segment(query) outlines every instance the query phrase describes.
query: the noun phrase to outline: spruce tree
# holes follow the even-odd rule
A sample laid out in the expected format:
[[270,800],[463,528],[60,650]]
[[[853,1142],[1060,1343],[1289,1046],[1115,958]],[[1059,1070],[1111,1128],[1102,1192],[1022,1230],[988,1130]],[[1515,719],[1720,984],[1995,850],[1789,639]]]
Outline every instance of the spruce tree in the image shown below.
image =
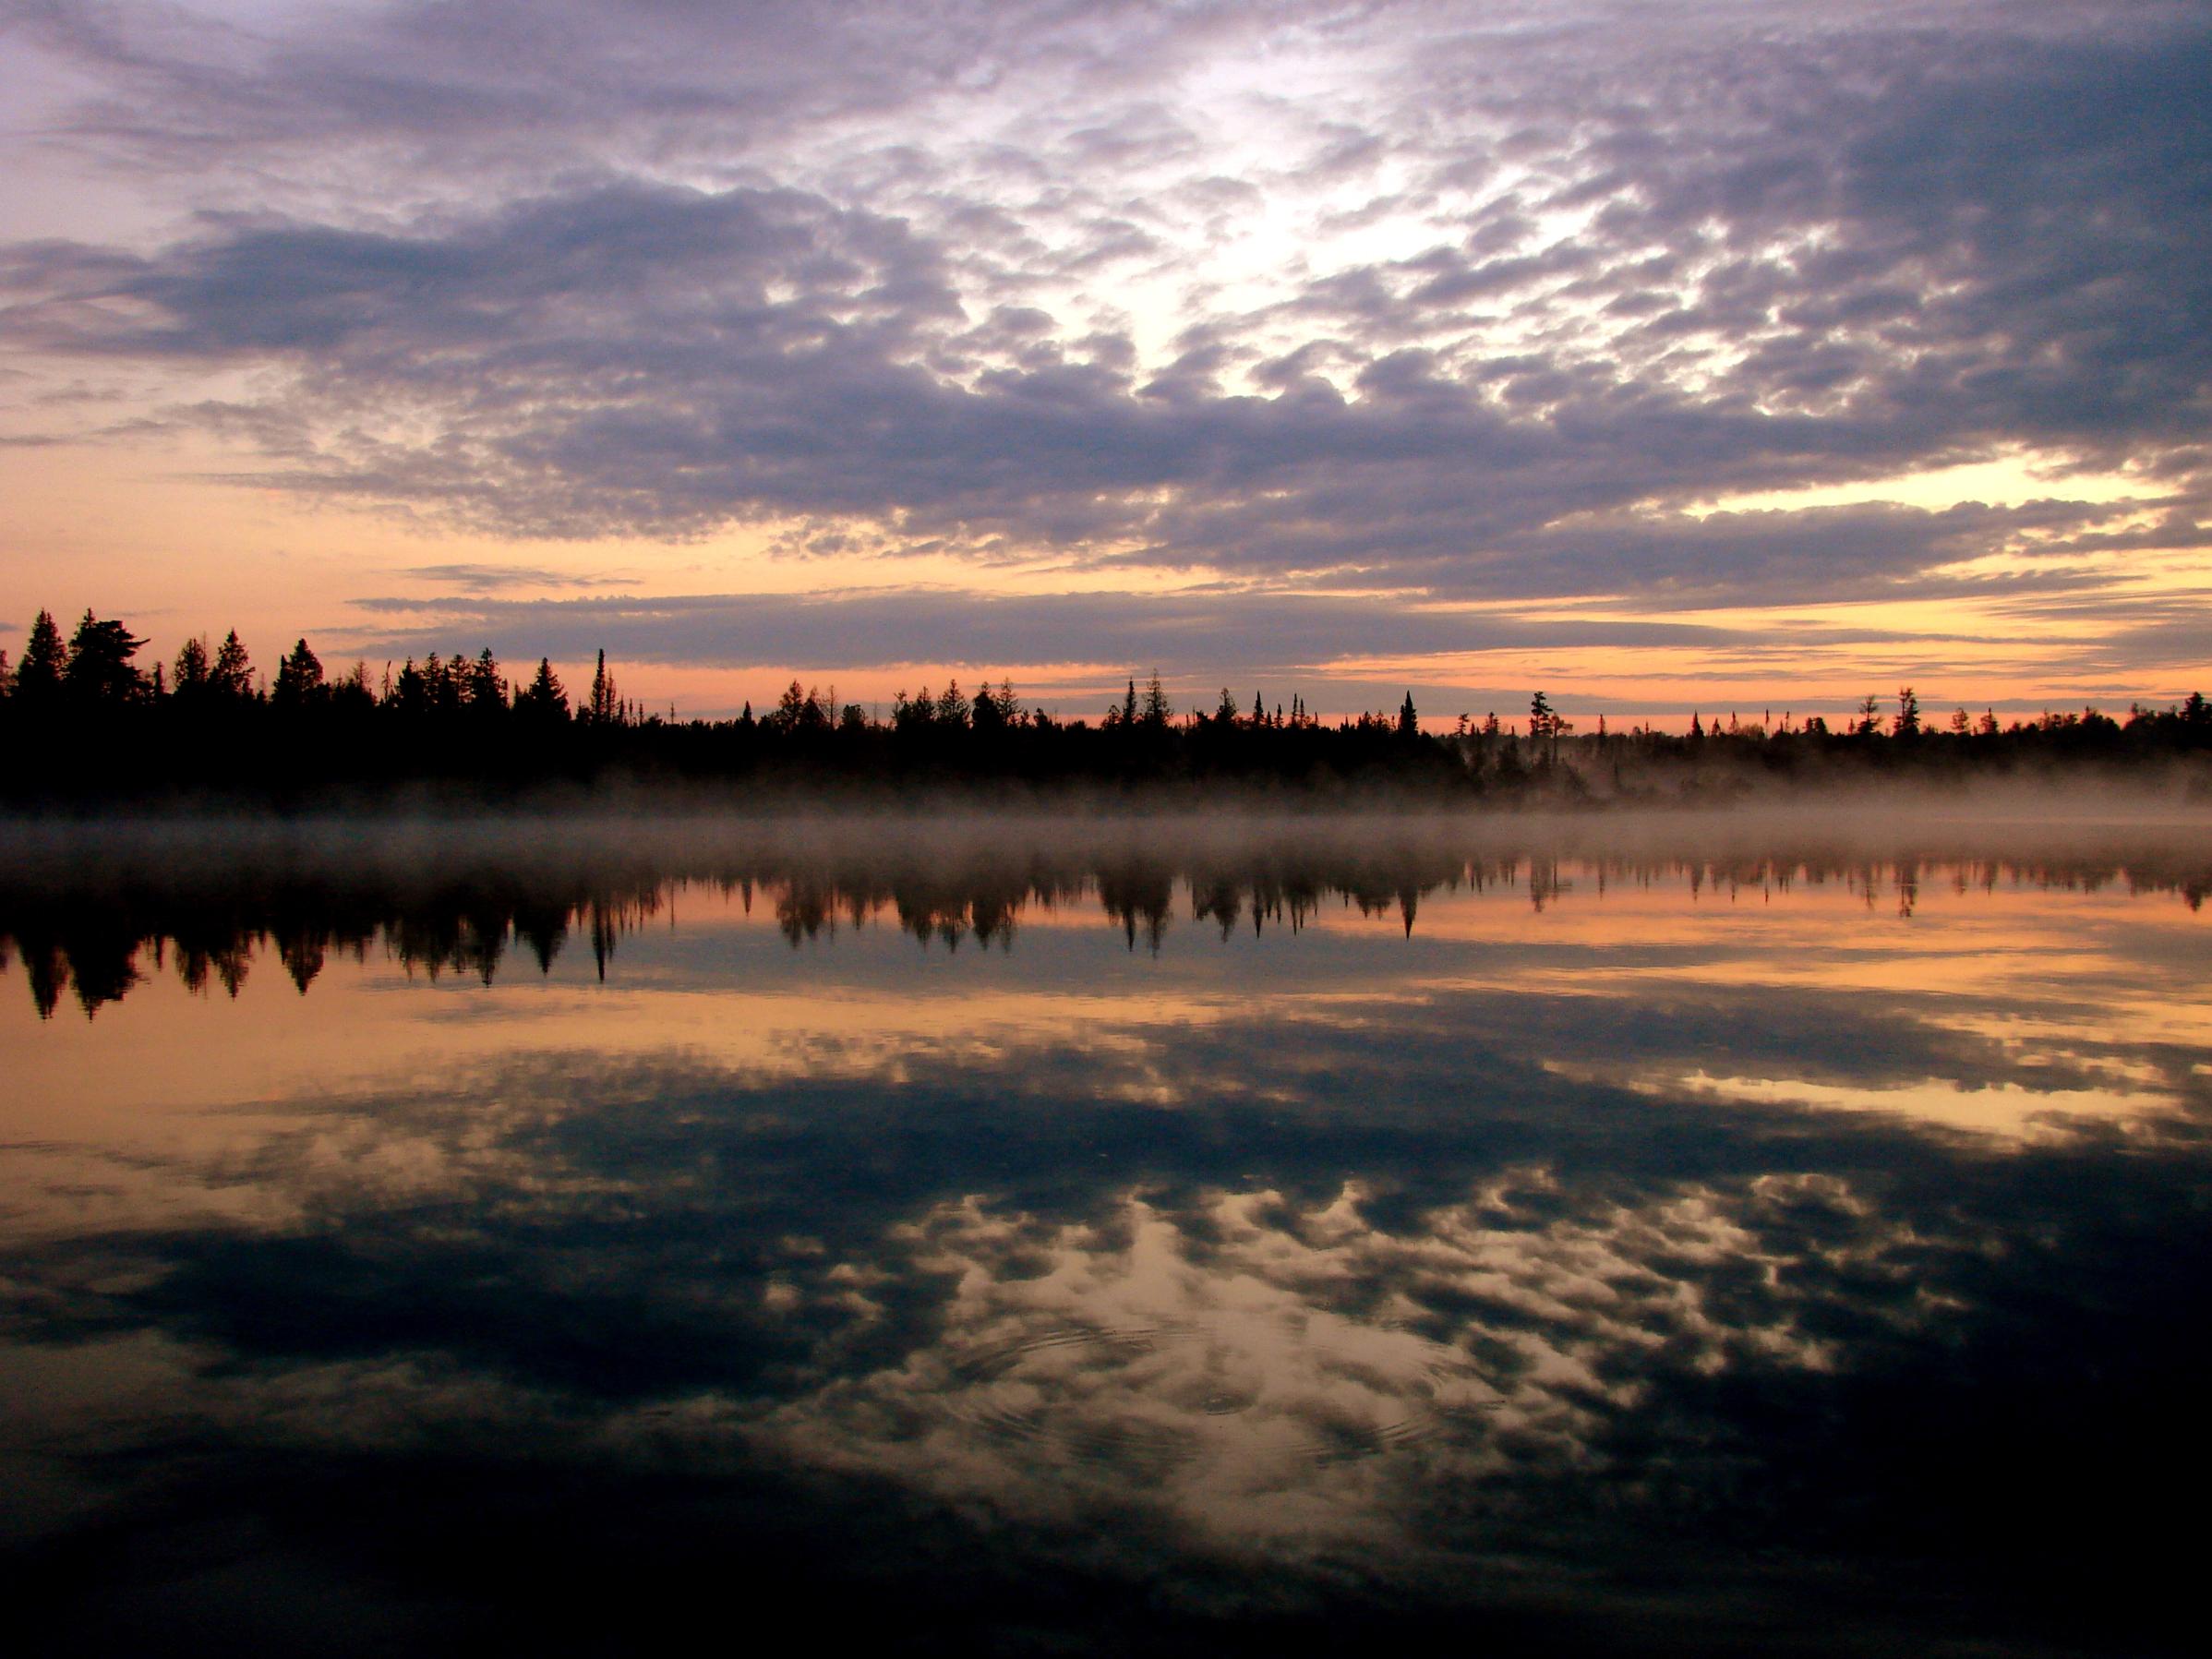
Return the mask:
[[796,731],[804,724],[807,695],[802,684],[795,678],[780,695],[776,711],[768,719],[777,730],[785,732]]
[[146,677],[130,661],[146,641],[133,635],[120,621],[97,619],[88,607],[72,639],[61,678],[74,701],[86,705],[112,705],[136,701],[146,695]]
[[253,672],[250,659],[234,629],[229,631],[218,651],[209,674],[209,690],[216,696],[237,702],[246,701],[254,695]]
[[50,612],[42,608],[32,627],[16,677],[16,692],[28,706],[50,703],[59,696],[67,658],[67,648]]
[[204,636],[186,639],[177,652],[173,667],[173,691],[176,696],[189,700],[196,700],[204,696],[209,689],[211,665]]
[[543,657],[529,687],[516,696],[515,710],[537,724],[562,724],[568,720],[569,706],[566,693],[558,676],[550,667],[549,659]]
[[280,707],[299,708],[324,701],[324,670],[317,655],[301,637],[291,653],[281,661],[271,697],[272,703]]
[[393,680],[386,702],[387,705],[402,715],[411,717],[417,716],[427,712],[429,705],[424,675],[413,657],[409,656]]
[[482,719],[504,715],[508,705],[508,685],[491,648],[487,644],[467,671],[463,686],[466,705],[473,716]]
[[441,658],[435,650],[426,656],[422,670],[427,696],[431,710],[441,716],[458,714],[463,704],[463,680],[466,667],[465,660],[457,651],[451,662]]
[[594,725],[603,726],[619,723],[620,716],[616,683],[607,671],[605,649],[601,648],[597,653],[596,666],[590,693],[587,716]]

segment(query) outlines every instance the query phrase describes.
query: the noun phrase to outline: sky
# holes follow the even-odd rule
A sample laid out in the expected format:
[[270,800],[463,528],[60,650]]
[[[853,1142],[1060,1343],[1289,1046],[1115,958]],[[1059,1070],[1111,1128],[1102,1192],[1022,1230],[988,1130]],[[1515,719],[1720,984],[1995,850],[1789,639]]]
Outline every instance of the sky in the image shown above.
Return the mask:
[[2171,703],[2212,677],[2212,6],[2143,0],[1773,0],[1143,5],[1053,0],[768,6],[610,0],[0,0],[0,639],[17,650],[36,611],[123,617],[165,658],[186,637],[236,628],[264,667],[303,635],[332,667],[479,648],[583,675],[604,647],[626,693],[712,716],[800,679],[863,703],[986,676],[1066,716],[1097,714],[1126,678],[1158,672],[1182,701],[1303,695],[1323,714],[1415,701],[1429,722],[1523,711],[1534,689],[1568,713],[1682,726],[1692,712],[1833,713],[1909,683],[1933,712]]

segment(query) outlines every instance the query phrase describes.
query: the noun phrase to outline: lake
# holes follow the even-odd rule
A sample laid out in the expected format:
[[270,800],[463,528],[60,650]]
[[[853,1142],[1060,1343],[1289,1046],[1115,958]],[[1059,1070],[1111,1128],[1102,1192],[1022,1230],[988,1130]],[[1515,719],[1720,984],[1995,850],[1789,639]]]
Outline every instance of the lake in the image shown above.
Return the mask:
[[14,826],[0,845],[0,1547],[14,1623],[38,1653],[655,1652],[703,1617],[717,1640],[857,1640],[901,1652],[1283,1653],[1376,1641],[1496,1653],[2154,1653],[2194,1649],[2212,1341],[2212,837],[2194,821],[1954,823],[1877,812],[1788,818],[1006,820]]

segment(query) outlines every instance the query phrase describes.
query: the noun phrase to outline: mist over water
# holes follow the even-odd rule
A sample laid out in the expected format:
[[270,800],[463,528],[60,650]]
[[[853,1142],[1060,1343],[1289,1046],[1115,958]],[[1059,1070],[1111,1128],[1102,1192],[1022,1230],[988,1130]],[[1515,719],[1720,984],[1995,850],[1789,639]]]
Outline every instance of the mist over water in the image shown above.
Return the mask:
[[906,1651],[1281,1651],[1379,1640],[1521,1651],[2160,1653],[2189,1641],[2195,1543],[2165,1501],[2206,1475],[2212,1244],[2212,839],[2193,818],[2106,811],[1954,817],[1895,810],[1720,817],[587,820],[11,827],[0,847],[0,1421],[1,1557],[41,1651],[629,1651],[757,1607]]

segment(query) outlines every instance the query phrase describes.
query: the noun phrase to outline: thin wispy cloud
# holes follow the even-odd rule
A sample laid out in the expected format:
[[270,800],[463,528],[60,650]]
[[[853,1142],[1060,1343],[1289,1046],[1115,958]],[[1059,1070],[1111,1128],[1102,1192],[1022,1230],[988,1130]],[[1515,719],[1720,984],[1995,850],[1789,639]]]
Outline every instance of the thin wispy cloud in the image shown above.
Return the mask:
[[463,562],[406,568],[401,574],[471,595],[501,594],[520,589],[594,589],[619,585],[615,578],[577,574],[531,566]]
[[[947,664],[987,671],[1024,666],[1105,665],[1157,667],[1174,674],[1317,671],[1341,661],[1406,652],[1440,655],[1598,643],[1621,646],[1749,649],[1766,636],[1754,631],[1678,621],[1579,619],[1549,622],[1356,596],[1221,593],[1145,595],[1090,593],[997,596],[964,590],[897,588],[868,593],[715,595],[523,599],[428,595],[361,596],[355,607],[389,624],[367,632],[348,649],[394,656],[488,642],[504,654],[527,648],[581,659],[604,647],[618,657],[701,667],[884,667]],[[1905,639],[1906,635],[1860,631],[1839,636],[1862,643]]]

